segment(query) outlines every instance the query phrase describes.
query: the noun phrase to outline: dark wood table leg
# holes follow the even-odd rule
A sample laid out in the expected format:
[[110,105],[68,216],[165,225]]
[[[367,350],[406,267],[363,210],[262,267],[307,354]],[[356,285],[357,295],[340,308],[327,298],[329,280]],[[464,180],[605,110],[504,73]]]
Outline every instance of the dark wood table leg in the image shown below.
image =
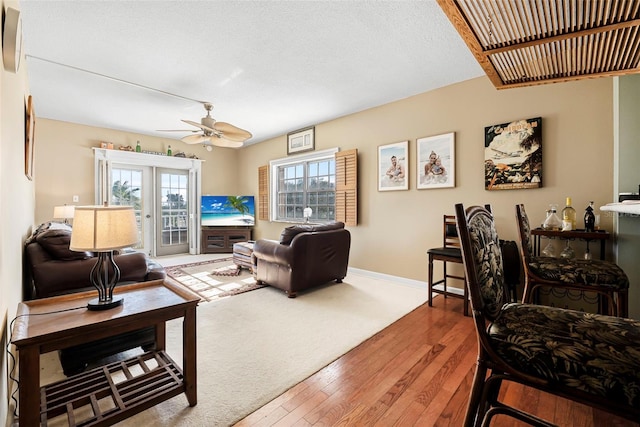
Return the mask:
[[197,403],[197,371],[196,325],[196,309],[194,307],[186,310],[183,325],[183,370],[185,386],[185,393],[190,406],[195,406]]
[[166,322],[162,322],[155,325],[155,336],[156,350],[166,350]]
[[25,427],[40,426],[40,417],[40,356],[38,347],[33,346],[20,349],[19,354],[19,426]]

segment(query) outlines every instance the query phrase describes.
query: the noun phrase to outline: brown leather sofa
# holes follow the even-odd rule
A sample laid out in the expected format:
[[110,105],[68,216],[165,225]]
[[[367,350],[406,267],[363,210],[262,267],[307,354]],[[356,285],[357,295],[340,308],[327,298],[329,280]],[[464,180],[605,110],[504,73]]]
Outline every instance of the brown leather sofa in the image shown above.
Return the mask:
[[344,228],[344,222],[334,222],[329,224],[317,225],[296,225],[285,228],[280,237],[280,241],[262,239],[255,242],[253,255],[256,259],[256,282],[269,285],[284,290],[290,298],[296,297],[297,292],[327,283],[333,280],[340,284],[347,273],[351,237],[349,231]]
[[[71,227],[65,224],[49,222],[39,226],[27,240],[25,245],[26,276],[24,294],[24,300],[43,298],[87,290],[95,289],[90,282],[90,272],[96,262],[94,254],[87,252],[76,252],[69,249],[71,234]],[[65,375],[72,375],[82,371],[89,363],[104,357],[141,346],[147,350],[155,345],[155,328],[146,328],[111,338],[92,342],[83,345],[65,349],[59,352],[60,359]],[[113,256],[121,272],[120,284],[163,279],[166,275],[163,267],[140,252],[133,251]]]

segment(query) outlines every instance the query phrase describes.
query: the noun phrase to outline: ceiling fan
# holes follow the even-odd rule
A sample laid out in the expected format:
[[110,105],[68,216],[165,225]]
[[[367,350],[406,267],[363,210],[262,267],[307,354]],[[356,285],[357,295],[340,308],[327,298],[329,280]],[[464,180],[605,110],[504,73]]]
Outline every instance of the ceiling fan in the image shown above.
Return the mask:
[[[198,132],[198,134],[186,136],[180,140],[188,144],[202,144],[209,147],[213,145],[221,147],[234,148],[242,147],[244,141],[252,137],[251,133],[228,123],[222,122],[218,122],[212,117],[210,113],[213,107],[212,103],[204,103],[204,107],[208,114],[201,119],[200,123],[184,119],[181,121],[201,129],[199,130],[188,130],[192,132]],[[184,130],[170,130],[173,131],[186,131]]]

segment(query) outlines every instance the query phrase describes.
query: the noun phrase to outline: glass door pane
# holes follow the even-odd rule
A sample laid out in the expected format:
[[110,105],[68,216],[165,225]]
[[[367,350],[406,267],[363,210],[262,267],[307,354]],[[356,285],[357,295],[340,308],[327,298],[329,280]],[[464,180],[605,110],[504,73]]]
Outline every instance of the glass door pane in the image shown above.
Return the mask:
[[156,208],[160,214],[160,221],[157,228],[157,255],[167,255],[189,252],[189,242],[188,175],[188,171],[163,169],[157,169],[157,203]]
[[140,168],[116,165],[111,169],[110,200],[110,205],[132,206],[134,210],[139,230],[139,244],[134,247],[148,253],[150,246],[149,242],[145,242],[146,235],[143,218],[147,215],[145,211],[145,206],[149,206],[144,199],[146,193],[145,190],[144,168]]

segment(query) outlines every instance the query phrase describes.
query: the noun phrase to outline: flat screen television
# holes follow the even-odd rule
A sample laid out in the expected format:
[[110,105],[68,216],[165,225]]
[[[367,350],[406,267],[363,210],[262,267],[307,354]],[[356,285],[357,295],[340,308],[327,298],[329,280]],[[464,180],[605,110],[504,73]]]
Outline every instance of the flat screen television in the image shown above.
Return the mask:
[[255,207],[254,196],[237,196],[215,195],[203,195],[201,198],[201,226],[255,226]]

